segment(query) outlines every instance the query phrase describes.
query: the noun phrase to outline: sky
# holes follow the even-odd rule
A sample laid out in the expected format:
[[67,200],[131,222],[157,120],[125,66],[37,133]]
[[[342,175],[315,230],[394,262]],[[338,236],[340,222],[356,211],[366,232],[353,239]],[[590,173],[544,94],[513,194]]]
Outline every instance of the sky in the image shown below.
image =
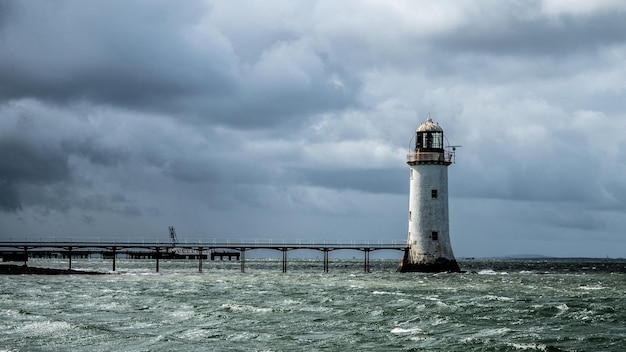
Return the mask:
[[458,145],[455,164],[449,167],[450,237],[456,257],[484,257],[529,254],[566,257],[626,257],[626,3],[620,0],[436,1],[369,0],[159,1],[8,0],[0,2],[0,240],[78,239],[168,241],[168,226],[175,226],[180,242],[201,240],[374,241],[407,240],[409,170],[405,160],[416,128],[430,116],[443,128],[448,145]]

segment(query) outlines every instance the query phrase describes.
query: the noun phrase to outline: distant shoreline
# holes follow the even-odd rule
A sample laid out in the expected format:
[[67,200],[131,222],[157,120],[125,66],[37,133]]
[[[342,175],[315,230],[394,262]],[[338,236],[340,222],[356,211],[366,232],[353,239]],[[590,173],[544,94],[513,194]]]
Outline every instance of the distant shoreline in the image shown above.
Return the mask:
[[107,274],[103,272],[91,271],[78,270],[62,269],[44,268],[36,267],[30,267],[25,265],[3,264],[0,267],[0,275],[100,275]]

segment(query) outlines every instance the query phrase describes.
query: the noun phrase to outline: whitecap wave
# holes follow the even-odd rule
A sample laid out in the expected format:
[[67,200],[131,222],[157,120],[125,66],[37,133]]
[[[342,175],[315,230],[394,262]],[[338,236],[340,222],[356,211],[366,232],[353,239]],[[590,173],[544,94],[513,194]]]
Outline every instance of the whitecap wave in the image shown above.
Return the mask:
[[424,331],[418,327],[407,328],[403,328],[397,327],[395,329],[394,327],[391,331],[392,334],[411,334],[420,333]]
[[543,344],[531,343],[511,343],[507,345],[509,346],[516,350],[530,350],[543,351],[547,351],[547,346]]
[[273,309],[268,307],[256,307],[248,305],[243,305],[227,303],[221,305],[221,308],[228,309],[233,311],[242,312],[264,313],[268,313],[273,311]]
[[479,275],[508,275],[508,272],[497,272],[492,269],[483,269],[478,272]]

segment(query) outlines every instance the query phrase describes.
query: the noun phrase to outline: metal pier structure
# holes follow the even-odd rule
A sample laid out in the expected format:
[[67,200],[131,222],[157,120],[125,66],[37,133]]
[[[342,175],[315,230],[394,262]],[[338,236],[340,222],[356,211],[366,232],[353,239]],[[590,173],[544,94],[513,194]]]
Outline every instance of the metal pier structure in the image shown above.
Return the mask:
[[136,242],[68,241],[16,241],[0,242],[0,255],[4,261],[15,261],[27,263],[29,257],[48,258],[62,257],[69,259],[69,269],[72,269],[72,258],[86,258],[97,255],[103,258],[112,260],[112,270],[116,271],[116,260],[119,254],[134,259],[155,259],[155,271],[159,272],[160,259],[198,259],[198,272],[203,271],[203,260],[211,257],[211,260],[227,258],[230,260],[234,258],[240,261],[241,272],[245,272],[246,252],[253,250],[276,250],[282,252],[282,271],[287,273],[288,252],[296,250],[311,250],[323,252],[323,272],[329,272],[329,252],[343,250],[356,250],[364,253],[364,272],[370,272],[370,253],[379,250],[392,250],[407,251],[407,245],[405,240],[391,241],[367,241],[363,242],[347,241],[338,241],[334,243],[320,242],[292,242],[267,240],[269,241],[199,241],[195,243]]

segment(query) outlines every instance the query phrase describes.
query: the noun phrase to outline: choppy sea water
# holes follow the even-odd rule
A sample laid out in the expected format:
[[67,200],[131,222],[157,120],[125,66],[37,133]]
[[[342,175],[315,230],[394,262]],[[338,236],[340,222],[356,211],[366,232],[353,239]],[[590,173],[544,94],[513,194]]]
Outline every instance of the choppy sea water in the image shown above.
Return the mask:
[[[321,260],[290,260],[288,273],[283,273],[281,260],[258,260],[248,262],[245,274],[240,272],[238,262],[205,262],[201,273],[196,261],[161,261],[159,274],[154,272],[154,263],[148,260],[118,260],[116,274],[95,276],[0,276],[0,351],[368,351],[626,351],[626,260],[460,260],[464,274],[399,274],[395,270],[398,260],[371,260],[371,273],[364,273],[362,262],[357,260],[332,260],[329,273],[323,273]],[[73,261],[73,268],[110,270],[110,260],[83,259]],[[60,260],[31,260],[28,265],[67,268],[67,262]]]

